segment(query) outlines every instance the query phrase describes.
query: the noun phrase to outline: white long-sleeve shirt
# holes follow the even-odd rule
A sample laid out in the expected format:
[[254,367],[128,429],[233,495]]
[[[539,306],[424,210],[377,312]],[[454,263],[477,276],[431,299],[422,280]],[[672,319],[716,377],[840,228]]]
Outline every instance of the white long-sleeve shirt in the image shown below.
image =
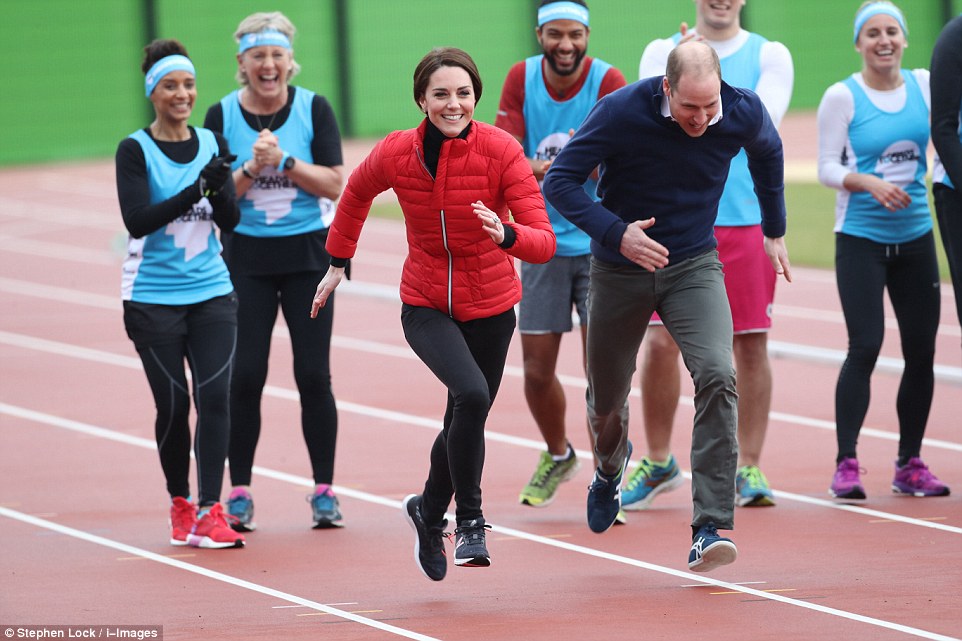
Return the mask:
[[[780,42],[768,41],[762,46],[760,75],[756,88],[751,88],[760,98],[777,128],[788,109],[793,89],[794,69],[791,55],[787,47]],[[668,56],[676,44],[672,38],[653,40],[644,50],[639,65],[639,79],[657,75],[664,75]],[[705,40],[716,52],[721,60],[740,49],[748,39],[750,33],[742,28],[735,37],[722,41]]]

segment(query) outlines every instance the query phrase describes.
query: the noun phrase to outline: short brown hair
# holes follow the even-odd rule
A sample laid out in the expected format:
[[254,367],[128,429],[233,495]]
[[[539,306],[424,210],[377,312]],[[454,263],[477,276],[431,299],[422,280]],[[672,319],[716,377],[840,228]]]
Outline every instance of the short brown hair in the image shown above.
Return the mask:
[[468,73],[473,87],[475,102],[479,102],[482,92],[482,82],[476,65],[470,55],[460,49],[452,47],[441,47],[433,49],[424,56],[416,67],[413,78],[413,91],[415,103],[420,107],[420,100],[425,96],[431,75],[441,67],[460,67]]
[[186,49],[178,40],[172,39],[157,39],[144,47],[144,58],[142,64],[142,72],[146,74],[156,62],[168,56],[175,55],[180,55],[190,58]]
[[685,73],[689,73],[694,76],[709,74],[716,75],[720,82],[722,78],[720,63],[717,53],[712,47],[704,43],[696,41],[690,41],[675,47],[668,56],[666,72],[668,86],[674,90]]

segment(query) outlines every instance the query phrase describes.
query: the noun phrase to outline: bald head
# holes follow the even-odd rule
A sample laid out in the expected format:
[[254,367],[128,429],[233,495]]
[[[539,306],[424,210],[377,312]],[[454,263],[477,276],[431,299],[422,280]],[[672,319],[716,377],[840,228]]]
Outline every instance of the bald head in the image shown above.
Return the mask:
[[670,87],[677,90],[682,80],[686,78],[701,81],[713,76],[718,80],[720,87],[721,75],[720,61],[714,49],[706,43],[698,41],[689,41],[679,45],[672,50],[668,58],[666,70],[666,78]]
[[702,42],[690,41],[676,47],[669,55],[666,75],[663,81],[663,91],[668,100],[669,109],[673,119],[686,134],[692,137],[701,137],[721,110],[720,96],[721,84],[720,64],[716,53],[710,46]]

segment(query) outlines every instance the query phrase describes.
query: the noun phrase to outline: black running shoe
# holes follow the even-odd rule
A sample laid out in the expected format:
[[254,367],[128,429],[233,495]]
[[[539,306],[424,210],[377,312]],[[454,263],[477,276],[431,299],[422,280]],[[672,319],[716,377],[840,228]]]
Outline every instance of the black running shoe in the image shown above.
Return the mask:
[[414,559],[421,572],[428,578],[434,581],[442,581],[446,575],[447,563],[443,539],[445,535],[443,530],[447,523],[443,518],[438,524],[430,526],[424,522],[421,512],[422,496],[412,494],[405,497],[402,503],[402,514],[416,534],[414,549]]
[[486,525],[483,518],[462,521],[455,531],[455,565],[467,567],[487,567],[491,565],[489,553],[486,548],[485,529],[491,529],[491,525]]

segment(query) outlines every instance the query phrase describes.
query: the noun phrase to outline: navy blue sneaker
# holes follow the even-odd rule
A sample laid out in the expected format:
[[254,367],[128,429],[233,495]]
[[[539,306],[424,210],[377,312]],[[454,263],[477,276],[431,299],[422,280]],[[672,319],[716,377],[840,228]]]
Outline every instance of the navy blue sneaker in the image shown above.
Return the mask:
[[485,530],[491,528],[483,518],[462,521],[455,531],[455,565],[465,567],[487,567],[491,565],[490,556],[486,547],[486,541]]
[[425,576],[434,581],[442,581],[446,576],[447,562],[443,539],[445,535],[443,531],[448,522],[443,518],[440,523],[433,525],[426,524],[422,516],[421,509],[422,496],[412,494],[405,497],[402,503],[402,514],[404,518],[415,532],[414,558],[418,567]]
[[718,567],[732,563],[737,559],[737,549],[735,545],[730,539],[719,536],[715,525],[710,522],[701,526],[694,538],[690,552],[688,562],[689,569],[695,572],[708,572]]
[[630,440],[627,444],[627,452],[626,457],[618,473],[612,477],[601,472],[600,468],[596,469],[593,480],[588,489],[587,506],[587,519],[589,527],[593,532],[600,533],[605,532],[615,523],[621,510],[621,486],[627,464],[630,459],[632,451],[632,445]]

